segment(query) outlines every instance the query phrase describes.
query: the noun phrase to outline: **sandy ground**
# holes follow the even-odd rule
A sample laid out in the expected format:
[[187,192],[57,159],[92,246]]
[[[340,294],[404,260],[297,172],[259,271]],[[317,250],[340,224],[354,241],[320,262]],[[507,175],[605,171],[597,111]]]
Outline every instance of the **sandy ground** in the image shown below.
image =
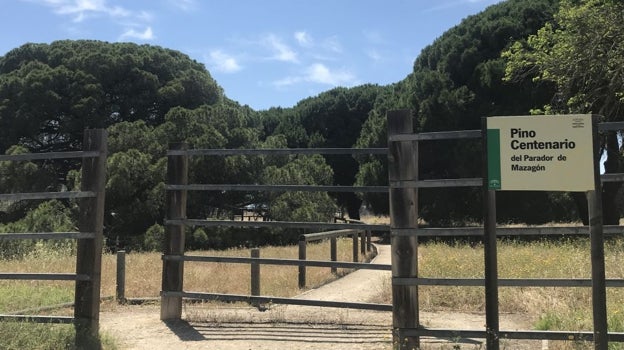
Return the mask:
[[[173,322],[160,322],[158,305],[115,307],[113,311],[101,312],[101,330],[118,339],[121,349],[147,349],[152,350],[187,349],[244,350],[285,349],[317,350],[340,349],[392,349],[392,312],[370,311],[285,305],[274,305],[264,312],[248,306],[204,307],[190,304],[185,307],[184,320]],[[367,302],[378,293],[383,281],[390,271],[359,270],[324,286],[303,293],[297,298],[359,302]],[[421,323],[426,327],[452,329],[484,329],[485,320],[482,314],[450,312],[420,312]],[[422,349],[485,349],[481,339],[450,340],[422,339]],[[500,329],[510,330],[529,329],[531,321],[526,315],[500,315]],[[501,349],[542,349],[542,341],[501,341]],[[371,263],[390,264],[390,248],[386,245],[377,245],[378,255]]]

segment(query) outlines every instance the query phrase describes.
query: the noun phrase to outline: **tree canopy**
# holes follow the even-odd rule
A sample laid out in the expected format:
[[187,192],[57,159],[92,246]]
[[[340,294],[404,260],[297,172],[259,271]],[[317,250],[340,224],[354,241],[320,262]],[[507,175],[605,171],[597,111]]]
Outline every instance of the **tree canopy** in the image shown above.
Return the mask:
[[[510,82],[523,82],[527,81],[544,82],[554,85],[556,89],[548,102],[532,112],[549,114],[560,113],[592,113],[604,116],[606,121],[621,121],[624,104],[624,5],[621,1],[588,0],[562,0],[559,9],[552,22],[545,24],[537,33],[517,42],[502,54],[507,60],[505,79]],[[624,168],[617,132],[603,133],[601,153],[607,156],[604,165],[606,173],[621,172]],[[604,221],[608,224],[618,224],[620,216],[616,199],[622,183],[604,183],[602,190],[603,194]],[[581,214],[586,212],[584,199],[578,198]]]
[[111,43],[83,40],[64,40],[46,44],[26,44],[9,52],[0,58],[0,152],[4,152],[11,145],[22,144],[34,152],[80,148],[84,128],[105,128],[117,122],[142,120],[150,126],[162,123],[167,112],[174,106],[194,109],[204,104],[213,105],[223,98],[222,89],[217,85],[203,65],[176,51],[153,46],[128,43]]
[[[389,108],[407,108],[413,111],[415,131],[422,132],[480,129],[482,117],[497,115],[521,115],[550,98],[552,87],[547,84],[537,84],[531,81],[511,84],[503,81],[505,62],[499,55],[515,41],[534,33],[551,19],[557,8],[557,0],[531,0],[527,1],[507,1],[490,7],[481,13],[464,19],[460,24],[450,29],[423,50],[415,60],[413,72],[403,81],[394,85],[386,94],[386,101],[378,103],[365,125],[357,144],[361,147],[381,146],[386,141],[385,114]],[[453,142],[420,143],[419,179],[440,178],[479,177],[481,168],[477,155],[480,151],[478,143],[462,141]],[[424,219],[432,223],[445,225],[480,220],[481,216],[478,191],[451,189],[421,190],[421,214]],[[359,183],[364,184],[368,181],[387,183],[387,171],[382,160],[369,158],[360,161]],[[522,202],[525,198],[518,200],[517,196],[541,196],[537,194],[518,193],[515,200],[501,200],[499,215],[504,221],[527,217],[527,213],[514,207],[513,203]],[[387,198],[376,195],[364,196],[375,212],[384,212],[387,208]],[[537,203],[546,203],[542,197]],[[545,220],[545,216],[533,220]]]

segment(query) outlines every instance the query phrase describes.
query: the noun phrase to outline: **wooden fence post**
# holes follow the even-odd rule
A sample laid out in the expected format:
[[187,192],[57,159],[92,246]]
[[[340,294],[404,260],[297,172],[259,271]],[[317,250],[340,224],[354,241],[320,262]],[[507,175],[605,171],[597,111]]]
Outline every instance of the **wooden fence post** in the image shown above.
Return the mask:
[[[337,239],[335,236],[330,238],[330,260],[333,262],[337,261]],[[331,267],[331,271],[332,275],[337,273],[337,268],[335,267]]]
[[606,299],[605,261],[604,250],[603,216],[602,199],[602,185],[600,177],[599,153],[600,149],[600,141],[598,135],[598,123],[601,118],[595,114],[592,118],[592,129],[594,164],[594,190],[587,192],[590,238],[590,244],[592,287],[592,302],[594,334],[594,349],[599,350],[606,350],[608,347],[608,323]]
[[[418,181],[418,146],[416,141],[390,141],[388,143],[388,163],[390,187],[389,193],[391,226],[391,230],[400,229],[416,230],[418,214],[418,191],[416,186],[406,187],[400,183]],[[418,286],[406,286],[392,284],[394,341],[399,349],[419,349],[419,337],[404,337],[401,329],[414,329],[419,327]],[[418,278],[418,240],[416,234],[401,235],[391,232],[392,266],[392,278]],[[397,110],[387,112],[388,137],[403,134],[412,134],[414,129],[410,110]]]
[[91,239],[77,239],[76,274],[88,275],[89,279],[85,281],[76,281],[75,290],[75,305],[74,312],[76,335],[76,348],[100,348],[98,337],[99,326],[101,267],[105,194],[106,163],[107,155],[107,134],[105,130],[99,129],[89,129],[84,132],[83,151],[99,151],[99,156],[82,158],[82,170],[81,191],[95,192],[95,197],[80,199],[79,232],[94,233],[95,237]]
[[367,230],[366,233],[366,250],[367,252],[371,252],[372,250],[372,234],[371,230]]
[[484,221],[484,279],[485,285],[486,349],[498,350],[500,347],[500,341],[499,336],[500,330],[499,317],[498,276],[497,249],[497,238],[496,233],[497,225],[496,202],[496,190],[489,190],[488,181],[488,149],[487,124],[487,118],[482,118],[482,168],[483,184],[482,191],[483,195]]
[[[182,261],[163,260],[162,283],[162,292],[183,292],[184,261]],[[164,256],[183,256],[185,244],[185,224],[165,224],[165,234],[163,252]],[[169,155],[167,167],[167,185],[188,185],[188,155],[185,153],[180,155]],[[186,219],[187,190],[168,190],[166,196],[166,211],[167,215],[166,220],[175,220]],[[161,320],[170,320],[181,319],[182,309],[182,296],[167,296],[163,295],[161,298]],[[186,151],[188,147],[186,143],[172,143],[168,148],[173,151]]]
[[359,261],[358,248],[358,238],[359,238],[357,230],[352,233],[352,239],[353,249],[352,247],[353,262],[357,262]]
[[366,255],[366,232],[364,231],[360,231],[359,236],[360,234],[360,252],[363,257],[367,256]]
[[[252,262],[250,265],[250,272],[251,276],[250,279],[251,283],[250,287],[251,295],[254,296],[260,296],[260,264]],[[260,248],[251,248],[251,258],[260,258]]]
[[[298,269],[298,287],[301,289],[305,288],[306,284],[306,266],[301,265]],[[299,239],[299,260],[306,260],[306,254],[307,256],[306,247],[307,249],[306,244],[305,236],[301,235]]]
[[122,304],[126,302],[125,293],[125,260],[126,252],[123,250],[119,250],[117,253],[116,278],[116,298],[117,302]]

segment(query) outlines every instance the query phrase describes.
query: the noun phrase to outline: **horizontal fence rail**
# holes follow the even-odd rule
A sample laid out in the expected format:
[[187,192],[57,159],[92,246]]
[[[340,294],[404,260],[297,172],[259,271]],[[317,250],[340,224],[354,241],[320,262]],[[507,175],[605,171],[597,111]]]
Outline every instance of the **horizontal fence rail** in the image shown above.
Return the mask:
[[414,134],[401,134],[389,135],[388,140],[389,142],[402,141],[419,141],[440,140],[463,139],[474,139],[481,138],[481,130],[465,130],[461,131],[451,131],[433,132],[429,132]]
[[387,155],[387,148],[287,148],[281,149],[205,149],[183,150],[167,150],[167,156],[178,156],[182,155],[195,156],[221,156],[244,155],[292,155],[296,154],[307,155],[323,154],[328,155],[367,155],[372,154],[383,155]]
[[237,301],[246,302],[253,304],[262,303],[271,304],[269,303],[308,306],[314,306],[329,307],[381,311],[392,311],[392,306],[388,304],[358,303],[348,302],[316,300],[312,300],[289,298],[265,296],[254,296],[230,294],[209,293],[191,292],[161,292],[161,296],[180,297],[203,300],[211,300],[233,302]]
[[82,274],[58,273],[0,273],[0,280],[36,280],[59,281],[88,281],[91,279],[90,276]]
[[0,194],[0,201],[5,201],[12,200],[10,201],[28,200],[51,199],[65,199],[88,198],[96,197],[96,193],[88,191],[68,191],[66,192],[49,192],[27,193]]
[[187,225],[192,226],[215,227],[219,226],[226,227],[264,228],[265,227],[298,228],[305,229],[345,229],[350,228],[363,230],[384,231],[389,231],[390,227],[387,225],[382,225],[338,223],[310,222],[296,222],[274,221],[245,221],[223,220],[210,220],[188,219],[170,219],[165,221],[165,225]]
[[[559,341],[593,341],[593,332],[585,331],[543,331],[521,330],[517,331],[513,330],[500,330],[500,339],[548,340]],[[482,339],[486,338],[487,332],[484,330],[463,330],[441,329],[427,328],[423,327],[414,329],[400,329],[401,336],[427,336],[441,338],[452,338],[457,339],[478,338]],[[624,342],[624,333],[614,332],[608,333],[609,341],[620,342]]]
[[166,185],[165,190],[179,190],[202,191],[260,191],[283,192],[299,191],[312,192],[362,192],[383,193],[388,191],[388,186],[332,186],[310,185],[261,185],[227,184],[190,184],[188,185]]
[[[543,236],[572,235],[589,236],[589,226],[563,226],[561,227],[497,227],[496,235],[500,237],[511,236]],[[483,236],[484,232],[482,227],[468,227],[446,228],[430,228],[422,227],[415,229],[409,229],[391,228],[391,235],[396,236],[412,236],[435,237],[452,237],[475,236]],[[624,234],[624,226],[612,225],[604,225],[603,230],[606,235]]]
[[102,153],[98,151],[70,151],[68,152],[60,152],[38,153],[31,153],[12,155],[0,155],[0,161],[20,161],[41,160],[64,159],[80,158],[84,158],[99,157]]
[[[532,279],[512,279],[498,278],[499,286],[506,287],[591,287],[593,282],[589,279],[560,279],[554,278]],[[439,278],[392,278],[393,283],[397,285],[416,285],[439,286],[464,286],[485,287],[485,279]],[[607,279],[606,282],[607,287],[624,287],[624,280],[620,279]]]
[[5,240],[29,240],[27,239],[35,240],[50,240],[73,239],[91,239],[95,238],[95,233],[69,232],[57,232],[45,233],[0,233],[0,241]]
[[381,270],[391,271],[391,265],[348,262],[337,262],[318,260],[279,259],[275,258],[260,258],[238,257],[197,256],[189,255],[185,255],[183,256],[163,256],[162,260],[177,261],[202,262],[235,263],[240,264],[259,264],[270,265],[293,266],[322,267],[333,267],[349,269],[358,269]]
[[46,323],[53,324],[72,324],[76,321],[72,316],[52,316],[30,315],[10,315],[0,314],[0,321],[26,322]]

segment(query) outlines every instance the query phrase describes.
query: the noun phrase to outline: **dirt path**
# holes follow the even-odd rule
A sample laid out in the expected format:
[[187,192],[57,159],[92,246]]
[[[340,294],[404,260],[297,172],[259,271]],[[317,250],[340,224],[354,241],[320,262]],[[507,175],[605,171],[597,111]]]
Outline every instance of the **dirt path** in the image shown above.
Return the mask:
[[[390,312],[382,312],[285,305],[273,306],[265,312],[246,306],[208,307],[188,306],[184,313],[184,321],[166,323],[159,321],[159,306],[117,306],[114,311],[106,311],[101,313],[101,329],[119,340],[122,349],[147,349],[151,350],[180,349],[254,350],[275,349],[327,350],[332,349],[353,349],[372,350],[392,348],[392,316]],[[301,294],[298,298],[309,299],[361,302],[369,302],[371,298],[378,294],[390,271],[359,270],[331,283]],[[469,329],[484,329],[484,316],[479,314],[448,312],[421,312],[420,316],[422,325],[434,328]],[[423,339],[423,349],[454,349],[453,345],[460,345],[462,349],[482,349],[481,340],[465,340],[460,344],[443,340]],[[501,330],[529,329],[530,319],[523,315],[501,315]],[[506,349],[541,349],[541,342],[505,342]],[[390,248],[386,245],[377,245],[378,255],[372,263],[390,264]]]

